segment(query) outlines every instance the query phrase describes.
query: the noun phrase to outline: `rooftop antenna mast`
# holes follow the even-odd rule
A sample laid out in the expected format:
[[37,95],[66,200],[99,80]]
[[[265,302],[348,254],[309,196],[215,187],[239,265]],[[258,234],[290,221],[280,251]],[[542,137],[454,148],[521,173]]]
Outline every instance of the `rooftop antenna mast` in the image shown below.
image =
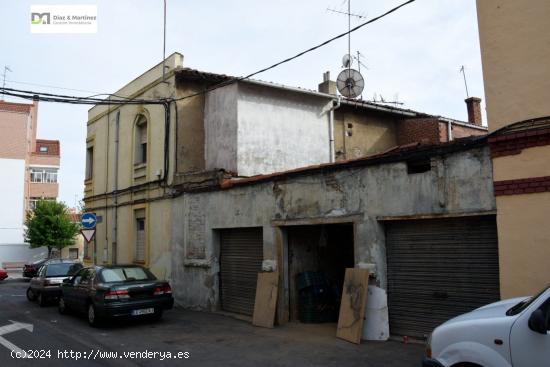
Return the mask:
[[466,91],[467,98],[469,98],[469,95],[467,83],[465,69],[464,65],[462,65],[460,69],[460,71],[463,75],[464,82]]
[[[3,89],[5,88],[6,78],[7,72],[12,72],[12,71],[8,66],[4,66],[4,71],[2,75],[3,77]],[[2,96],[1,100],[4,100],[5,95],[2,92]]]
[[163,0],[164,4],[163,5],[163,55],[162,74],[162,80],[164,83],[165,77],[165,63],[166,57],[165,59],[166,43],[166,0]]
[[352,63],[354,58],[351,54],[351,16],[362,18],[364,15],[351,14],[351,0],[343,0],[347,2],[347,12],[346,12],[329,9],[326,10],[341,14],[344,14],[348,16],[348,53],[343,57],[342,61],[344,70],[341,71],[338,76],[336,82],[338,90],[342,96],[352,99],[360,96],[364,88],[364,80],[359,71],[351,68]]

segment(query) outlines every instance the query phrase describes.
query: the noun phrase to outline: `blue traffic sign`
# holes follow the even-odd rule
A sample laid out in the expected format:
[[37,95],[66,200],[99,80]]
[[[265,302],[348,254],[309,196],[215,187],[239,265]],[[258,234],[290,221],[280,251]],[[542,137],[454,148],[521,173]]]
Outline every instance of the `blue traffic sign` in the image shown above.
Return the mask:
[[96,214],[94,213],[85,213],[81,215],[81,224],[84,229],[91,229],[95,228],[97,221]]

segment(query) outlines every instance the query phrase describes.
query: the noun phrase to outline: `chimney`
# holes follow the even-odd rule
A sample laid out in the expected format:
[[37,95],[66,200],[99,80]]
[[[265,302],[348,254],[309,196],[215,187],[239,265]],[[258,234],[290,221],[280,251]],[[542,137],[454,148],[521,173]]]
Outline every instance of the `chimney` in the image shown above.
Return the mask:
[[323,82],[318,85],[318,91],[322,93],[337,95],[337,91],[336,82],[330,80],[330,72],[328,71],[324,73],[323,74]]
[[475,125],[482,126],[481,108],[480,105],[481,99],[476,97],[470,97],[465,100],[467,106],[468,116],[468,122]]

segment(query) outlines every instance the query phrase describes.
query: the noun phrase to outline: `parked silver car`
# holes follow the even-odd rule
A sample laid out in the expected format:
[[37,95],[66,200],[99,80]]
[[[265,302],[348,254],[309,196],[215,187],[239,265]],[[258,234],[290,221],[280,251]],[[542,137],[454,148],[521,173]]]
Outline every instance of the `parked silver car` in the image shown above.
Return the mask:
[[72,260],[57,259],[53,259],[45,262],[39,270],[36,277],[32,278],[26,293],[28,301],[34,301],[36,300],[41,307],[45,306],[47,304],[48,300],[58,298],[61,294],[60,286],[63,280],[73,275],[84,267],[80,262]]

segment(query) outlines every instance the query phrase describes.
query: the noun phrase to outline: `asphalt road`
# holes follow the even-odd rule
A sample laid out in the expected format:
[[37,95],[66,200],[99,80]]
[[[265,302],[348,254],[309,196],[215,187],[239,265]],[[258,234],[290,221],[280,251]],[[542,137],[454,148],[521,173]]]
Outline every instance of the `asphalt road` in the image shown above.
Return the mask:
[[[21,279],[10,279],[0,282],[0,366],[75,366],[143,366],[248,366],[393,366],[419,366],[423,351],[423,346],[393,342],[367,342],[358,346],[335,338],[331,325],[308,325],[293,323],[273,329],[257,328],[244,321],[217,314],[176,309],[165,313],[161,321],[136,320],[112,322],[100,328],[90,328],[84,316],[59,314],[55,304],[42,308],[26,299],[25,292],[29,282]],[[18,358],[11,348],[29,352],[33,358]]]

